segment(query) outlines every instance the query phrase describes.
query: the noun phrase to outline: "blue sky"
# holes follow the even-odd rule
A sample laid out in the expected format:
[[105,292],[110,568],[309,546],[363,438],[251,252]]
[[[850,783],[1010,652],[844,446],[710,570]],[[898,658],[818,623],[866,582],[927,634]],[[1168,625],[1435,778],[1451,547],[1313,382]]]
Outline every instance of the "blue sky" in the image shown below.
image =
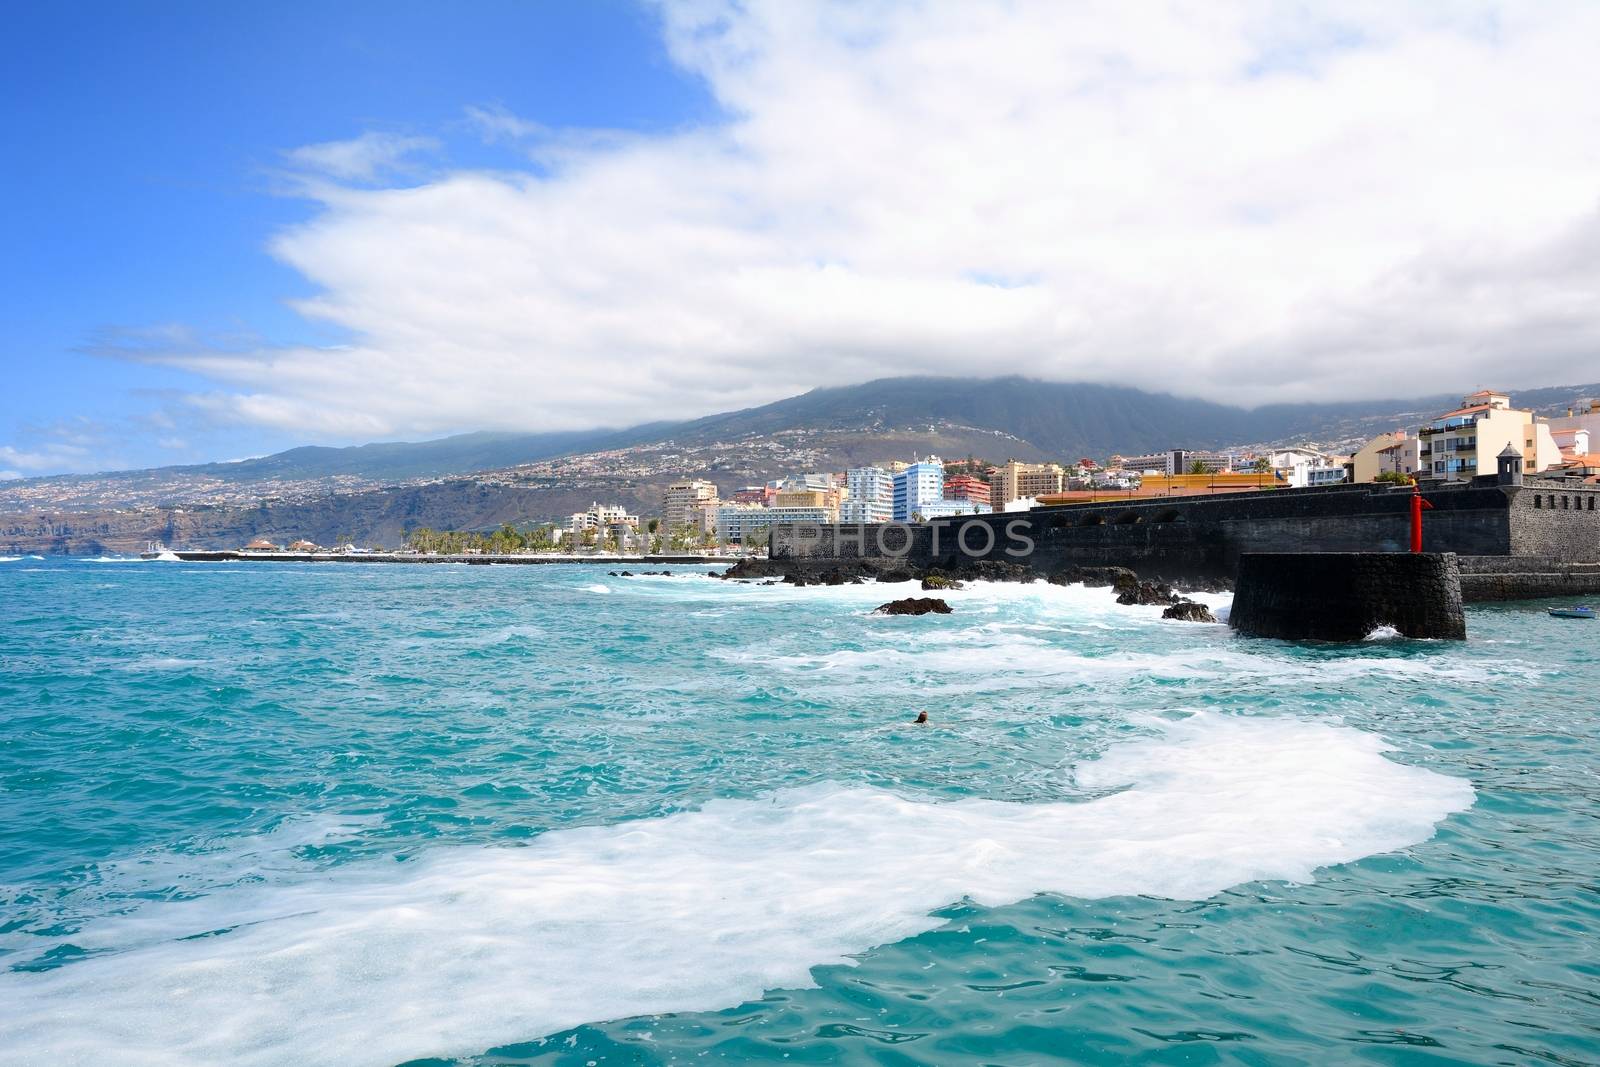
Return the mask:
[[342,332],[295,314],[284,301],[314,292],[305,279],[264,252],[269,236],[314,210],[284,188],[284,153],[302,145],[351,139],[369,130],[436,139],[456,166],[495,167],[516,163],[504,145],[487,144],[462,118],[466,107],[503,109],[552,126],[661,130],[703,118],[713,109],[702,85],[667,62],[653,13],[623,2],[548,3],[481,0],[458,6],[403,0],[237,4],[168,0],[161,3],[12,3],[5,6],[0,43],[0,115],[9,159],[0,176],[6,204],[0,279],[9,311],[0,344],[5,396],[0,401],[0,443],[47,460],[34,474],[103,462],[133,465],[230,458],[303,443],[306,435],[286,429],[233,424],[212,428],[196,414],[162,426],[163,399],[208,387],[202,377],[175,368],[90,354],[123,331],[178,324],[211,337],[258,336],[273,344],[332,342]]
[[906,374],[1030,374],[1051,380],[1109,382],[1247,404],[1581,384],[1600,378],[1600,145],[1600,6],[1586,0],[1306,4],[1231,0],[1191,6],[1043,0],[651,0],[573,3],[15,2],[4,5],[0,35],[5,329],[0,335],[0,477],[235,458],[300,444],[416,439],[479,429],[550,431],[686,418],[772,401],[814,387]]

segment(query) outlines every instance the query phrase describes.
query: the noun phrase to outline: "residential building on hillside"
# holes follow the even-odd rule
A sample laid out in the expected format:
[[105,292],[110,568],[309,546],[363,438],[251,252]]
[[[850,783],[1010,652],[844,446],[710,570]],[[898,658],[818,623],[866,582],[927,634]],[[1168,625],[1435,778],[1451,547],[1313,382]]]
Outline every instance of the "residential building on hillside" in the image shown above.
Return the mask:
[[1508,394],[1485,390],[1464,397],[1460,407],[1437,417],[1420,430],[1421,450],[1419,454],[1429,477],[1438,480],[1467,480],[1479,474],[1496,474],[1498,454],[1509,445],[1523,455],[1524,470],[1531,474],[1551,469],[1560,462],[1560,451],[1551,433],[1551,425],[1528,410],[1512,408]]
[[1287,487],[1287,478],[1282,471],[1252,471],[1248,472],[1212,472],[1192,474],[1146,474],[1138,482],[1121,489],[1101,488],[1076,491],[1066,491],[1041,498],[1039,504],[1046,505],[1169,497],[1200,496],[1258,490],[1268,491]]
[[1600,484],[1600,454],[1590,453],[1567,457],[1563,459],[1560,472],[1565,477],[1581,479],[1590,484]]
[[772,509],[758,504],[723,504],[717,509],[716,534],[719,542],[743,544],[751,533],[768,528],[775,521]]
[[1265,455],[1269,466],[1273,469],[1289,470],[1302,463],[1311,466],[1329,466],[1331,458],[1328,453],[1305,447],[1294,447],[1272,451]]
[[1224,454],[1186,449],[1171,449],[1163,452],[1133,456],[1115,455],[1111,457],[1112,465],[1125,470],[1140,473],[1188,474],[1196,463],[1201,464],[1206,473],[1226,471],[1232,468],[1233,456]]
[[719,502],[717,486],[701,479],[671,484],[664,495],[662,514],[662,524],[666,530],[690,527],[703,527],[704,505],[710,505],[713,511]]
[[1302,460],[1295,463],[1287,469],[1275,469],[1274,473],[1283,476],[1287,484],[1293,488],[1304,488],[1339,484],[1345,481],[1348,473],[1344,464],[1336,464],[1324,462],[1314,463]]
[[1110,467],[1138,473],[1165,473],[1170,462],[1170,453],[1154,453],[1130,456],[1115,454],[1110,457]]
[[896,521],[905,522],[912,521],[923,512],[924,506],[943,500],[944,470],[943,462],[935,455],[909,465],[893,476],[893,516]]
[[689,527],[704,536],[714,535],[716,529],[717,513],[723,502],[717,499],[697,503],[689,509]]
[[840,521],[837,509],[826,507],[798,506],[776,506],[770,509],[773,523],[802,523],[831,524]]
[[587,511],[572,514],[566,525],[569,530],[580,533],[587,530],[597,530],[615,525],[624,525],[637,528],[639,521],[638,516],[627,513],[625,508],[619,505],[601,505],[594,501]]
[[815,511],[828,517],[813,521],[839,522],[842,489],[834,488],[787,488],[776,494],[773,510],[787,512],[793,509]]
[[[1232,455],[1213,452],[1181,449],[1175,449],[1167,453],[1167,462],[1164,470],[1168,475],[1226,472],[1233,468],[1233,459]],[[1194,470],[1197,464],[1203,470],[1199,472]]]
[[734,493],[732,499],[734,503],[744,504],[763,505],[767,503],[767,489],[763,486],[749,486],[738,489]]
[[1374,482],[1382,474],[1396,474],[1409,477],[1417,476],[1421,468],[1421,439],[1402,430],[1377,435],[1352,455],[1350,464],[1351,481],[1358,483]]
[[966,501],[987,505],[991,504],[991,489],[990,484],[973,475],[958,475],[945,479],[944,494],[945,499],[953,501]]
[[848,470],[846,474],[847,495],[840,508],[840,521],[854,523],[885,523],[894,518],[894,477],[887,469],[876,467],[861,467]]
[[796,477],[792,477],[784,481],[783,488],[792,489],[833,490],[840,488],[839,481],[835,474],[822,472],[809,472]]
[[1593,436],[1587,428],[1569,428],[1567,429],[1552,429],[1551,434],[1564,459],[1589,453]]
[[1005,465],[994,468],[991,474],[989,502],[994,509],[1001,509],[1013,501],[1024,498],[1035,498],[1045,494],[1061,492],[1065,487],[1066,471],[1055,463],[1030,464],[1011,459]]
[[[1584,401],[1568,409],[1566,416],[1552,417],[1547,420],[1553,435],[1561,442],[1565,434],[1574,431],[1585,431],[1589,441],[1600,443],[1600,397]],[[1563,444],[1564,451],[1570,446]]]

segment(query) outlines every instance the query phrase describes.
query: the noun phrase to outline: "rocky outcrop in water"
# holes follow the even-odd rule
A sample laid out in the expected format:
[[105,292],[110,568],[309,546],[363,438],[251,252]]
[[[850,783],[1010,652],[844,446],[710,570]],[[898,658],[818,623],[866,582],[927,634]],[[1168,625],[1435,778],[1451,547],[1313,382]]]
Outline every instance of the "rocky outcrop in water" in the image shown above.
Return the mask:
[[1174,579],[1172,584],[1175,589],[1181,592],[1225,593],[1234,591],[1234,583],[1231,578],[1213,575],[1196,575]]
[[942,574],[935,572],[924,577],[921,582],[921,587],[924,591],[935,590],[961,590],[964,586],[963,582],[948,577]]
[[1117,566],[1081,566],[1075,565],[1050,575],[1047,580],[1050,584],[1063,585],[1081,584],[1087,587],[1100,587],[1115,586],[1120,582],[1137,583],[1137,575],[1129,568]]
[[1134,579],[1129,581],[1120,581],[1113,587],[1118,590],[1117,603],[1124,605],[1174,605],[1179,599],[1166,583]]
[[1178,602],[1166,608],[1163,612],[1162,618],[1181,621],[1213,623],[1218,621],[1212,612],[1207,606],[1188,599],[1180,599]]
[[886,603],[875,610],[874,614],[899,615],[949,614],[953,611],[945,600],[937,598],[922,598],[910,597]]

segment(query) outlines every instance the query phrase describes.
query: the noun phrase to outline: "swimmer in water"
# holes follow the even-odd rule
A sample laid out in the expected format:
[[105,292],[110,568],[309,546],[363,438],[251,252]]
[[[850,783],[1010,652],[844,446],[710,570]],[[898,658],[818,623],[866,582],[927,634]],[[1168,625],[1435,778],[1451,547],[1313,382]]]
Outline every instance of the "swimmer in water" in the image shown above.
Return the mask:
[[919,712],[913,724],[925,725],[929,723],[928,713],[924,710]]

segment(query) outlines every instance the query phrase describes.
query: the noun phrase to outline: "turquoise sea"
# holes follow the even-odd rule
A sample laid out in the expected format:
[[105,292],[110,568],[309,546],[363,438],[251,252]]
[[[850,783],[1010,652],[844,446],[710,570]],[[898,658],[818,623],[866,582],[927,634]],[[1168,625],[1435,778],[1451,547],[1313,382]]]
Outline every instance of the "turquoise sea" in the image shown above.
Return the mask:
[[952,616],[884,619],[869,611],[909,587],[773,588],[716,581],[703,568],[621,579],[597,567],[194,564],[10,559],[0,562],[0,1064],[653,1064],[715,1062],[942,1064],[1590,1064],[1600,1051],[1600,624],[1560,621],[1527,604],[1471,609],[1465,645],[1378,637],[1354,647],[1298,646],[1236,638],[1224,626],[1162,622],[1158,609],[1116,607],[1107,589],[983,584],[951,595]]

